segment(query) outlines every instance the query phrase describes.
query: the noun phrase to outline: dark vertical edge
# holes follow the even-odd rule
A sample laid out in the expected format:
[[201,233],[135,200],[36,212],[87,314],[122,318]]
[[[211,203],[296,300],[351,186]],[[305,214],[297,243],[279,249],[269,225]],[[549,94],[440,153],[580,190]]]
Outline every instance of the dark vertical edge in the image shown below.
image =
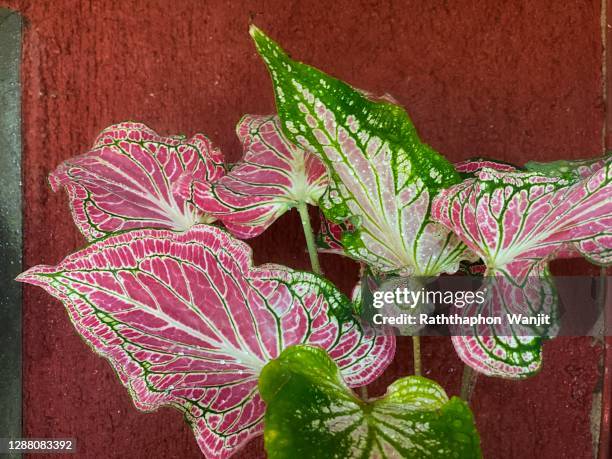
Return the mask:
[[602,20],[601,20],[602,34],[602,101],[604,109],[604,118],[603,143],[602,148],[604,152],[612,149],[612,110],[609,110],[609,102],[612,95],[611,73],[612,67],[612,53],[609,47],[612,42],[612,0],[602,0]]
[[[601,416],[597,457],[601,459],[609,459],[612,449],[610,432],[612,412],[612,340],[610,324],[612,317],[612,304],[610,292],[602,292],[604,304],[604,326],[603,379],[601,401]],[[612,110],[610,110],[610,102],[612,94],[611,68],[612,70],[612,53],[610,49],[612,42],[612,0],[602,0],[602,44],[603,48],[602,63],[602,95],[604,110],[603,143],[602,148],[603,152],[610,151],[612,144]],[[603,283],[603,288],[608,290],[610,286]],[[605,280],[605,269],[602,269],[602,276]]]
[[22,418],[21,397],[22,393],[21,294],[21,286],[13,280],[22,269],[22,204],[21,181],[21,95],[20,80],[21,42],[22,19],[20,15],[13,11],[0,8],[0,185],[3,189],[0,202],[0,438],[17,438],[21,436]]
[[604,112],[604,122],[603,143],[602,147],[604,151],[609,151],[612,147],[612,110],[609,109],[610,103],[610,99],[612,88],[611,74],[612,66],[612,53],[609,46],[612,42],[612,0],[602,0],[601,5],[602,9],[601,32],[603,42],[602,71],[602,88]]

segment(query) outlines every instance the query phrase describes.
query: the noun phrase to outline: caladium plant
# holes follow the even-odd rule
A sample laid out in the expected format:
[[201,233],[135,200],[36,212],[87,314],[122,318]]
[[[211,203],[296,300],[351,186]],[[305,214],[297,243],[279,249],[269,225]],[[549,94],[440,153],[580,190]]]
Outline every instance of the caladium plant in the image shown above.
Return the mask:
[[[481,457],[479,440],[468,405],[456,397],[450,398],[437,383],[417,375],[398,379],[381,398],[357,397],[350,388],[367,385],[380,375],[394,357],[395,339],[386,327],[375,331],[358,318],[363,297],[410,283],[403,277],[412,275],[420,287],[421,279],[462,270],[480,274],[489,293],[485,305],[468,304],[465,312],[510,311],[518,305],[556,317],[557,293],[547,263],[554,257],[584,256],[602,266],[610,265],[612,254],[612,157],[549,163],[529,163],[523,168],[490,159],[469,160],[454,165],[421,141],[406,112],[389,96],[378,99],[293,59],[261,31],[253,26],[250,33],[272,77],[279,115],[245,115],[236,127],[245,155],[231,168],[206,136],[161,136],[141,123],[123,122],[104,130],[87,153],[65,161],[49,178],[53,189],[66,188],[75,222],[91,244],[53,266],[35,266],[17,279],[41,287],[63,302],[76,329],[97,353],[109,360],[139,409],[148,411],[171,405],[184,413],[206,457],[228,458],[265,429],[265,442],[269,457]],[[531,375],[541,366],[541,340],[556,333],[555,324],[520,334],[510,328],[477,328],[452,338],[457,352],[467,365],[486,375],[518,378]],[[253,267],[250,248],[241,240],[260,235],[282,214],[295,206],[300,214],[314,274],[273,264]],[[346,255],[360,262],[364,277],[350,300],[321,275],[307,205],[320,205],[324,215],[318,241],[322,251]],[[414,343],[415,374],[421,366],[416,336]]]
[[[576,195],[550,193],[551,189],[570,187],[572,177],[587,180],[590,173],[605,165],[606,160],[582,161],[575,165],[581,172],[567,174],[572,164],[564,163],[547,166],[532,163],[530,169],[546,169],[551,183],[542,184],[546,174],[534,172],[524,185],[513,180],[499,185],[490,207],[477,215],[474,211],[467,223],[447,220],[440,209],[444,197],[458,193],[476,180],[483,181],[487,174],[511,176],[520,182],[521,170],[510,164],[488,159],[471,160],[453,166],[420,140],[406,113],[390,100],[375,100],[366,94],[305,64],[292,60],[280,46],[255,27],[251,27],[251,34],[272,78],[279,115],[289,139],[317,153],[329,168],[331,183],[321,205],[326,216],[334,223],[354,222],[354,231],[343,231],[340,242],[327,225],[321,239],[335,251],[341,246],[346,254],[369,265],[375,271],[428,276],[456,272],[462,260],[473,262],[480,257],[484,259],[485,271],[491,266],[486,247],[496,229],[507,241],[513,231],[503,225],[513,225],[516,232],[524,231],[536,244],[535,255],[521,242],[512,248],[504,246],[500,253],[510,281],[492,287],[488,304],[491,310],[500,311],[509,298],[521,297],[522,304],[531,306],[533,311],[550,312],[553,318],[556,299],[545,262],[555,254],[572,257],[575,249],[599,264],[604,264],[611,244],[609,211],[605,204],[611,194],[604,177],[592,178],[591,186],[602,185],[576,219],[587,216],[582,226],[592,233],[584,235],[574,228],[571,236],[562,232],[558,243],[546,254],[538,244],[539,218],[549,218],[542,214],[545,206],[576,205],[580,184],[575,187]],[[531,374],[539,368],[541,336],[505,337],[494,332],[481,341],[475,336],[454,336],[459,354],[467,364],[488,375],[519,377]],[[476,242],[466,238],[461,224],[468,224],[484,240]],[[499,217],[505,198],[511,203],[510,212]],[[527,265],[510,263],[514,257],[531,259]],[[461,207],[468,210],[479,203],[462,202]],[[521,284],[530,276],[537,278],[537,283]],[[518,191],[514,200],[504,194],[512,194],[512,185]],[[497,228],[492,228],[495,218],[501,218]],[[554,327],[542,335],[554,336]],[[526,192],[530,179],[535,186]],[[528,205],[531,199],[542,205]],[[568,227],[577,222],[568,218]],[[497,213],[493,218],[485,212]],[[533,269],[524,268],[532,263]],[[546,236],[546,229],[539,236]]]
[[[340,223],[336,223],[327,219],[321,211],[321,227],[317,237],[317,243],[319,248],[319,252],[345,255],[346,253],[342,240],[343,234],[349,234],[355,231],[354,226],[349,219]],[[474,173],[480,170],[484,167],[488,167],[498,170],[517,170],[516,166],[506,163],[489,159],[480,158],[462,161],[453,165],[456,171],[463,177],[472,177]],[[475,261],[474,257],[469,257],[462,265],[471,265],[476,264],[481,265],[480,261]]]

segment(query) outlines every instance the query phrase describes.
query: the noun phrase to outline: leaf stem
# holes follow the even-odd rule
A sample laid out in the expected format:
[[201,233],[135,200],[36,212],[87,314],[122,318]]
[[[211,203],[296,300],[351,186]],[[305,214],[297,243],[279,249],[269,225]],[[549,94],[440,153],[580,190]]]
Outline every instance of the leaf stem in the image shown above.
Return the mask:
[[299,202],[296,206],[300,217],[303,228],[312,269],[315,274],[322,274],[322,271],[320,267],[316,245],[313,230],[310,221],[307,205],[305,202]]
[[417,376],[421,376],[422,372],[421,352],[420,347],[420,336],[412,336],[413,350],[414,374]]
[[460,397],[469,404],[475,386],[477,381],[478,373],[476,372],[469,366],[464,364],[461,387],[460,392]]

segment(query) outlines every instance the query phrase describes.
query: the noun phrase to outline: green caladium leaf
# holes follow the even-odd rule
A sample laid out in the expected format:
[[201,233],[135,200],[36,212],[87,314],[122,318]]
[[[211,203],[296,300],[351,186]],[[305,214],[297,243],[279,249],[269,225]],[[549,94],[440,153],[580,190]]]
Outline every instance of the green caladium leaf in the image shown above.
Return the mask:
[[377,100],[314,68],[290,59],[278,45],[253,25],[251,33],[258,51],[269,69],[275,90],[277,109],[287,137],[293,142],[319,155],[328,167],[331,183],[320,204],[327,218],[338,224],[350,219],[355,225],[354,231],[343,233],[342,241],[346,254],[371,266],[378,271],[429,276],[445,272],[452,273],[458,269],[460,260],[470,256],[465,247],[450,231],[430,219],[430,201],[438,190],[460,182],[460,176],[451,164],[419,139],[415,128],[405,111],[387,98]]
[[441,386],[425,377],[412,376],[399,379],[389,387],[385,396],[368,402],[358,399],[344,382],[337,366],[323,349],[305,345],[288,347],[280,356],[265,366],[259,378],[259,391],[267,406],[265,418],[265,446],[270,459],[318,458],[481,458],[479,438],[470,409],[465,402],[456,397],[449,399]]

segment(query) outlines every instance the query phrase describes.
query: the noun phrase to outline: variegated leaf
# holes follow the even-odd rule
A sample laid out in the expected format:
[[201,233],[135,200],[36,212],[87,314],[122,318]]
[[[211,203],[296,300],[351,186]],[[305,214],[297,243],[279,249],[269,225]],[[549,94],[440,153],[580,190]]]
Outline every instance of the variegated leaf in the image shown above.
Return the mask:
[[600,247],[595,253],[604,261],[612,245],[610,234],[612,227],[612,160],[582,180],[573,181],[562,178],[545,176],[534,172],[501,172],[484,168],[474,179],[470,179],[441,192],[434,201],[432,217],[453,231],[486,263],[489,274],[503,273],[515,278],[527,275],[536,263],[543,259],[549,259],[567,243],[575,243],[582,247],[593,245]]
[[[557,293],[553,278],[546,270],[538,268],[536,272],[532,271],[530,275],[519,281],[503,276],[485,276],[481,289],[485,294],[485,303],[474,302],[461,308],[455,308],[450,312],[469,317],[499,317],[504,319],[501,325],[489,325],[483,324],[473,327],[456,325],[451,327],[452,339],[456,352],[463,361],[481,373],[491,376],[511,378],[523,378],[531,376],[540,370],[542,362],[542,343],[544,339],[554,337],[558,331]],[[537,318],[539,314],[544,314],[550,323],[536,324],[509,323],[505,320],[510,314],[516,317]]]
[[374,459],[381,458],[444,458],[475,459],[481,457],[478,434],[468,404],[456,397],[449,399],[442,387],[431,380],[418,376],[405,377],[394,382],[383,397],[369,401],[360,400],[346,385],[335,363],[321,349],[300,345],[287,348],[278,358],[267,365],[262,372],[259,383],[260,391],[267,405],[265,420],[265,447],[270,459],[308,458],[313,459],[346,458]]
[[436,275],[442,272],[455,272],[465,254],[465,246],[448,230],[430,219],[430,201],[438,189],[457,183],[459,176],[451,164],[420,140],[408,116],[402,108],[386,100],[373,100],[342,82],[304,64],[291,60],[281,48],[256,27],[251,26],[251,35],[272,76],[278,112],[289,139],[310,151],[315,151],[327,165],[332,182],[321,202],[326,217],[338,224],[350,219],[356,225],[355,232],[344,234],[342,241],[348,255],[383,272],[423,275]]
[[207,214],[215,216],[236,236],[244,239],[259,235],[286,211],[302,203],[316,205],[329,183],[325,167],[316,156],[291,143],[284,135],[276,116],[263,116],[245,115],[237,126],[237,133],[243,144],[245,152],[242,161],[233,167],[229,174],[214,183],[211,190],[205,182],[193,181],[191,192],[194,203]]
[[[610,234],[612,226],[612,163],[608,162],[582,179],[547,176],[533,172],[503,172],[484,168],[472,178],[441,192],[434,200],[432,214],[435,219],[456,233],[486,264],[485,278],[496,276],[495,282],[508,286],[494,290],[498,297],[493,297],[488,305],[492,314],[499,305],[512,302],[531,309],[530,314],[551,311],[555,317],[556,297],[552,280],[549,288],[544,280],[548,275],[547,263],[560,253],[567,253],[569,243],[587,254],[591,260],[604,264],[608,264],[612,245]],[[492,351],[495,342],[455,336],[454,340],[459,354],[466,363],[485,373],[500,376],[519,377],[531,374],[539,367],[539,362],[519,363],[507,354],[499,355]],[[533,350],[536,339],[523,336],[522,343],[515,343],[514,352],[540,357],[540,353]],[[549,292],[536,294],[525,300],[520,294],[533,279],[539,280],[539,287]],[[490,334],[505,341],[504,332],[497,330]],[[485,354],[498,363],[481,361]],[[553,298],[555,305],[548,304]]]
[[206,456],[224,458],[239,450],[250,438],[261,433],[264,405],[257,392],[257,380],[263,367],[291,344],[308,343],[322,347],[336,360],[348,384],[358,386],[373,381],[393,359],[395,337],[377,335],[370,329],[365,329],[351,316],[351,302],[323,278],[276,265],[252,267],[250,248],[221,229],[198,224],[186,233],[146,229],[127,232],[101,240],[68,257],[57,266],[37,266],[22,274],[18,280],[40,286],[64,302],[74,326],[96,352],[108,359],[131,394],[137,407],[148,412],[162,406],[173,406],[184,412],[195,433],[199,445]]
[[175,187],[183,175],[208,183],[224,175],[223,156],[204,135],[198,134],[187,140],[179,137],[163,137],[141,123],[124,122],[110,127],[102,131],[89,152],[65,161],[48,177],[54,192],[63,186],[67,190],[74,221],[89,241],[109,234],[130,229],[147,227],[162,228],[184,231],[199,222],[210,222],[214,219],[197,210],[195,206],[177,193]]
[[[321,227],[317,237],[317,243],[319,247],[319,251],[323,253],[331,253],[341,255],[345,255],[344,247],[342,243],[342,238],[343,234],[351,234],[355,229],[353,224],[348,220],[342,223],[336,223],[328,220],[322,212],[320,212]],[[516,170],[515,166],[502,162],[486,159],[478,159],[467,160],[454,164],[456,171],[467,176],[472,176],[483,168],[487,167],[499,170]],[[483,266],[481,262],[469,261],[477,258],[471,257],[461,262],[459,270],[465,271],[467,273],[474,273],[480,271],[480,267]]]
[[[351,234],[354,230],[354,225],[349,221],[341,223],[335,223],[325,218],[324,214],[321,211],[321,227],[317,237],[317,243],[319,247],[319,251],[325,253],[332,253],[342,255],[346,254],[342,243],[342,237],[344,233]],[[453,164],[457,172],[466,176],[472,176],[483,168],[491,168],[496,170],[509,171],[518,170],[515,166],[507,163],[488,159],[478,158],[463,161]],[[460,266],[460,270],[465,271],[467,274],[481,272],[480,268],[483,263],[472,261],[478,257],[472,257],[463,261]]]
[[[556,258],[572,258],[580,256],[584,256],[592,262],[602,266],[609,266],[612,262],[612,233],[611,220],[609,216],[601,219],[598,223],[601,230],[598,236],[593,238],[582,239],[566,245],[556,253]],[[597,173],[598,170],[609,168],[612,161],[612,154],[608,154],[602,157],[593,159],[573,160],[561,160],[548,163],[529,162],[525,166],[527,170],[536,172],[553,177],[565,177],[570,180],[587,179]]]

